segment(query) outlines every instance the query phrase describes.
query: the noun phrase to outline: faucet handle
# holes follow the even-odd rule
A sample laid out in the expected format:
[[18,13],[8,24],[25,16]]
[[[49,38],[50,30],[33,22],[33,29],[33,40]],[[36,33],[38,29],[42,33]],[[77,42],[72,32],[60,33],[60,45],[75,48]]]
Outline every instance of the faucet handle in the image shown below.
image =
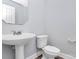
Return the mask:
[[17,34],[22,34],[22,32],[20,31],[18,31]]
[[16,33],[16,32],[17,31],[13,30],[11,31],[14,36]]

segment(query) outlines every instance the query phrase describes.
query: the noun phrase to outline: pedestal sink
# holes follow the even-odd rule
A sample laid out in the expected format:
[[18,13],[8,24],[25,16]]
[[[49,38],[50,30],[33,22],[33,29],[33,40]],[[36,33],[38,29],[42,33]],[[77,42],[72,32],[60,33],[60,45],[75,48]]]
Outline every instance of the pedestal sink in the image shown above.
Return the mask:
[[15,49],[16,55],[15,59],[24,59],[24,45],[28,42],[33,38],[35,37],[35,34],[31,33],[23,33],[19,35],[8,34],[2,35],[2,43],[8,45],[15,45]]

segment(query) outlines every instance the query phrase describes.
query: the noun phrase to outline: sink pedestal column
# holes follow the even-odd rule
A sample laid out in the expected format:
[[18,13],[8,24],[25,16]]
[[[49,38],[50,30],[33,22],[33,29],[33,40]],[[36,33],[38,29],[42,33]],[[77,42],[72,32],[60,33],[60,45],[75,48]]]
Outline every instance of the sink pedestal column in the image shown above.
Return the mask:
[[24,59],[24,45],[15,45],[15,59]]

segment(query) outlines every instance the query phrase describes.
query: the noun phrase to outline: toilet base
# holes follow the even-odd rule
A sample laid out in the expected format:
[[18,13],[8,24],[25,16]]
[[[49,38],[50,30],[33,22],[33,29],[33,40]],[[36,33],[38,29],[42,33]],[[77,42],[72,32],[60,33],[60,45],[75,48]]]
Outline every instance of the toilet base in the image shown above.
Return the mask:
[[55,56],[50,56],[46,54],[43,54],[43,55],[42,59],[55,59]]

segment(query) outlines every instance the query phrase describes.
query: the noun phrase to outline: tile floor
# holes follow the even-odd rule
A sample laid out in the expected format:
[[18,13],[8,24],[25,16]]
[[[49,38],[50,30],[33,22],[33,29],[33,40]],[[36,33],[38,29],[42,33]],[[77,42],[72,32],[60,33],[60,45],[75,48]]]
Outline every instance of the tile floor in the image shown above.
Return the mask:
[[[62,57],[58,56],[53,59],[65,59]],[[43,55],[42,54],[35,59],[42,59]]]
[[[77,58],[70,55],[64,53],[60,53],[58,57],[57,55],[54,59],[75,59]],[[36,58],[34,59],[42,59],[43,55],[42,54]]]

